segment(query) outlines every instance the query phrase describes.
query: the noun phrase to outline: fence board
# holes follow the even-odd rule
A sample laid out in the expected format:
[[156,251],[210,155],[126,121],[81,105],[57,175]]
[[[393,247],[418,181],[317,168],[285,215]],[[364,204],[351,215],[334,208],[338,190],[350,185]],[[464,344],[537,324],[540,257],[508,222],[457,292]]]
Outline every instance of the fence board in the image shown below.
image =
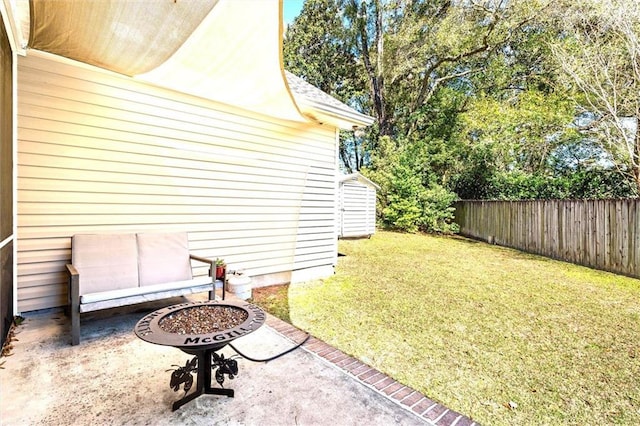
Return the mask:
[[460,227],[460,233],[466,236],[517,249],[595,268],[640,278],[640,199],[618,199],[616,200],[540,200],[518,201],[460,201],[456,203],[456,222]]

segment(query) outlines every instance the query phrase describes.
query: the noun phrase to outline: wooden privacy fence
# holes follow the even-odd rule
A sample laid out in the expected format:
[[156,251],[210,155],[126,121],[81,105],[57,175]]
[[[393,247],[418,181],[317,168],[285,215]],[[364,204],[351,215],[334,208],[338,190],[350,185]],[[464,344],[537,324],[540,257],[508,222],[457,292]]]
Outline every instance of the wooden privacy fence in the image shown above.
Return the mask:
[[459,226],[462,235],[513,248],[603,270],[640,278],[640,199],[619,199],[615,200],[538,200],[516,201],[460,201],[456,203],[455,221]]

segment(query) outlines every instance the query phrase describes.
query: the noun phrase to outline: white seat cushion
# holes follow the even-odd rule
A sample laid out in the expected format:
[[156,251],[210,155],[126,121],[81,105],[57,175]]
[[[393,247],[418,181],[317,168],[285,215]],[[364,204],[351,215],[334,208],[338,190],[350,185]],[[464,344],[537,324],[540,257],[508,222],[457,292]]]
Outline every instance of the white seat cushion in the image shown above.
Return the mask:
[[140,233],[136,235],[138,247],[138,269],[140,286],[146,286],[170,282],[190,280],[192,277],[192,272],[188,247],[188,237],[186,233]]
[[213,290],[213,282],[211,277],[205,276],[199,276],[190,280],[164,283],[139,287],[121,289],[109,291],[105,291],[86,294],[80,296],[80,300],[81,304],[86,304],[95,302],[129,297],[172,290],[178,290],[207,284],[211,285],[210,289]]
[[136,238],[134,234],[77,234],[72,237],[72,263],[80,275],[79,290],[81,294],[129,288],[138,286],[138,274]]
[[[130,290],[137,290],[144,293],[136,294],[132,291],[128,291],[124,290],[111,292],[98,293],[82,296],[79,309],[81,313],[86,312],[123,306],[128,306],[133,304],[203,292],[209,292],[213,290],[213,284],[210,277],[202,276],[187,282],[175,283],[167,283],[155,286],[148,286],[140,287]],[[105,297],[116,297],[109,299],[105,299]]]

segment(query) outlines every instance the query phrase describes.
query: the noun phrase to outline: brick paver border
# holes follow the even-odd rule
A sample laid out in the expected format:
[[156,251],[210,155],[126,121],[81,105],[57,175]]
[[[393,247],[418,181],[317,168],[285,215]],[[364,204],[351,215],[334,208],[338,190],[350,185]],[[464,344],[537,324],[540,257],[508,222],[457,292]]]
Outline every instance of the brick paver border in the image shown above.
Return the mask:
[[[479,426],[473,420],[442,405],[430,399],[419,392],[394,380],[390,377],[316,338],[311,336],[302,347],[352,376],[366,386],[370,387],[381,395],[397,404],[404,409],[411,411],[430,425],[441,426]],[[280,334],[294,341],[300,341],[306,337],[306,333],[288,323],[268,314],[266,323]]]

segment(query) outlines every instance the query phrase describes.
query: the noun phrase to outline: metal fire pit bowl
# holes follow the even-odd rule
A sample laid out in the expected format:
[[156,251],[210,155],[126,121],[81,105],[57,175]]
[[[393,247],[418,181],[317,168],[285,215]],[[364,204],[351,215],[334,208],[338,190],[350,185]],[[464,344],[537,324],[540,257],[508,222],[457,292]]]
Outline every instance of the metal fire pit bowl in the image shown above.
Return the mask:
[[[192,302],[174,305],[152,312],[144,317],[135,325],[134,332],[139,338],[147,342],[162,345],[175,347],[195,357],[173,371],[171,376],[170,387],[177,392],[182,384],[185,392],[184,397],[173,404],[174,411],[186,403],[203,394],[225,395],[229,397],[234,397],[234,389],[222,389],[225,375],[232,379],[238,374],[237,363],[234,358],[226,358],[221,354],[215,353],[235,339],[251,333],[263,325],[267,315],[258,307],[246,302],[240,303],[225,301],[217,301]],[[160,325],[162,320],[185,309],[196,309],[210,306],[227,307],[237,310],[244,311],[247,315],[243,322],[231,328],[222,329],[201,334],[186,334],[182,332],[173,332],[165,331]],[[212,371],[215,367],[215,378],[221,388],[215,388],[211,387]],[[194,392],[189,394],[193,384],[192,372],[197,372],[197,386]]]

